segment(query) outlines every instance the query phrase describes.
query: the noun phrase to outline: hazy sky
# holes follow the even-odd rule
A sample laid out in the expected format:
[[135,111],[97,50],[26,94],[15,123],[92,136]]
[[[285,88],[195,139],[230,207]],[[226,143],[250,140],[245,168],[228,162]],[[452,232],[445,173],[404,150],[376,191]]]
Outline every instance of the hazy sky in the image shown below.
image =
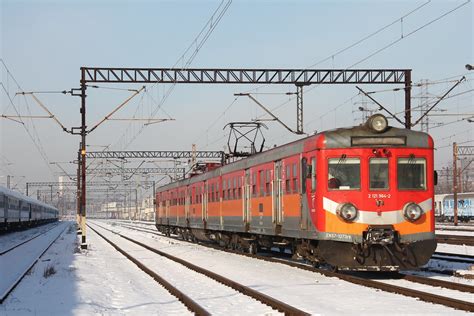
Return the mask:
[[[58,91],[79,87],[80,66],[135,67],[170,67],[174,65],[219,5],[220,1],[9,1],[1,0],[1,43],[2,59],[24,91]],[[347,68],[383,47],[460,5],[466,1],[432,1],[404,19],[400,18],[427,1],[234,1],[192,63],[191,67],[208,67],[303,68],[308,67],[393,22],[398,21],[364,42],[319,64],[315,68]],[[173,121],[148,126],[130,145],[125,146],[140,127],[138,123],[108,121],[88,137],[88,144],[111,145],[113,149],[155,150],[190,150],[193,143],[198,144],[198,149],[221,150],[227,141],[224,125],[231,121],[248,121],[263,114],[248,98],[235,99],[233,94],[254,89],[259,93],[283,93],[296,90],[293,86],[260,87],[251,85],[177,85],[159,113],[159,117],[173,117]],[[474,113],[472,86],[472,70],[469,74],[463,66],[473,62],[473,6],[470,2],[464,6],[359,64],[356,68],[412,68],[414,83],[424,79],[444,82],[428,86],[427,94],[433,97],[442,95],[456,80],[467,73],[467,80],[454,90],[451,94],[465,93],[442,102],[438,107],[448,111],[435,113]],[[23,127],[16,122],[0,119],[0,184],[4,184],[7,174],[15,176],[13,182],[56,180],[50,171],[59,172],[58,168],[45,162],[65,162],[75,159],[79,138],[65,133],[51,120],[35,120],[26,124],[33,135],[35,129],[46,155],[44,160]],[[308,89],[304,97],[306,132],[360,123],[361,112],[357,110],[364,100],[353,85],[335,86],[326,85]],[[436,166],[441,167],[451,162],[451,143],[474,140],[473,125],[466,120],[441,127],[431,126],[431,132],[437,143]],[[132,93],[128,91],[104,89],[88,89],[88,126],[94,124]],[[38,98],[68,127],[80,125],[79,99],[61,94],[37,94]],[[148,85],[146,94],[139,95],[117,114],[118,118],[147,117],[171,85]],[[282,144],[297,138],[279,125],[270,121],[266,134],[268,145]],[[45,115],[30,96],[16,96],[12,100],[21,115]],[[373,95],[396,113],[404,107],[404,93],[390,91]],[[289,100],[285,94],[258,94],[259,100],[271,109]],[[288,125],[295,126],[295,100],[275,111]],[[19,91],[1,63],[3,85],[12,97]],[[2,88],[2,114],[14,115],[15,111]],[[430,117],[433,122],[451,122],[460,118],[454,116]],[[367,86],[361,86],[369,91],[392,89],[396,86]],[[414,88],[412,106],[420,104],[420,88]],[[107,87],[136,88],[133,84]],[[62,164],[72,174],[75,166]]]

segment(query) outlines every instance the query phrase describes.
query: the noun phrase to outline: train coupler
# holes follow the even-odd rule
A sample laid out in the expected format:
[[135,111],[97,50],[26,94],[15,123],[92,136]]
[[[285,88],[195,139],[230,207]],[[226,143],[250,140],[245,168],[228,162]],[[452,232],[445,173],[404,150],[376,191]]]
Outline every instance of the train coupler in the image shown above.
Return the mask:
[[395,244],[398,240],[398,236],[396,232],[390,224],[386,226],[369,226],[367,231],[363,233],[364,244],[373,245],[382,245],[382,246]]

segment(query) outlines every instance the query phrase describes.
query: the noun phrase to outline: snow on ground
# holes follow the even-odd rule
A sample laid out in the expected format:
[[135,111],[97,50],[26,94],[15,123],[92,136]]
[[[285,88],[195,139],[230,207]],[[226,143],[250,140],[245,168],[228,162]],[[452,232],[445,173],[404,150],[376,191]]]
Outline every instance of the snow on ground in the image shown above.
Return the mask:
[[61,223],[41,236],[30,241],[0,256],[0,294],[2,298],[11,288],[14,283],[17,282],[36,260],[40,255],[48,246],[66,227],[67,223]]
[[[77,240],[75,226],[71,225],[71,229],[67,230],[53,245],[0,307],[0,315],[123,315],[127,314],[140,315],[186,315],[190,313],[183,304],[132,263],[99,237],[92,232],[88,231],[88,250],[82,252],[77,252]],[[45,278],[43,273],[48,266],[53,266],[57,273]]]
[[[241,256],[209,248],[143,232],[133,231],[122,227],[109,225],[108,227],[122,232],[135,239],[186,260],[271,296],[305,311],[315,314],[333,315],[364,314],[374,315],[379,314],[391,315],[410,314],[466,314],[463,312],[439,305],[422,302],[415,299],[352,284],[336,278],[331,278],[315,273],[279,264]],[[439,295],[444,291],[440,288]],[[102,221],[99,225],[106,225]]]
[[455,245],[440,243],[438,243],[436,250],[438,252],[445,252],[455,254],[470,255],[474,255],[474,246],[459,245]]
[[144,264],[144,265],[164,278],[174,286],[187,295],[206,310],[211,311],[215,315],[243,314],[250,315],[275,315],[279,313],[268,306],[263,304],[258,301],[217,282],[201,274],[191,270],[180,264],[152,252],[142,247],[124,239],[117,235],[102,229],[94,225],[94,229],[96,229],[107,238],[115,243],[121,248]]
[[[70,225],[28,274],[0,307],[0,315],[122,315],[128,314],[139,315],[185,315],[190,313],[185,306],[152,279],[93,232],[88,229],[88,241],[89,249],[81,252],[77,250],[77,238],[74,225]],[[313,314],[335,315],[360,314],[376,315],[425,314],[431,315],[452,314],[465,314],[464,312],[402,296],[352,284],[335,278],[330,278],[311,272],[274,263],[266,262],[155,235],[142,232],[133,232],[125,228],[114,226],[114,230],[125,232],[132,237],[159,249],[192,262]],[[3,255],[0,259],[0,274],[21,262],[32,252],[22,247],[23,255],[14,263],[5,264]],[[211,300],[215,299],[207,291],[208,287],[200,286],[201,281],[195,279],[184,285],[202,290],[201,296]],[[254,310],[249,313],[247,303],[238,300],[242,307],[240,314],[264,314],[265,310]],[[45,278],[45,269],[54,267],[55,273]],[[152,262],[150,257],[147,263],[159,269],[160,261]],[[225,311],[226,306],[215,307],[217,311]],[[174,274],[174,282],[183,282]],[[227,290],[221,290],[222,295],[228,295]],[[440,294],[445,292],[440,288]],[[0,282],[4,281],[3,274]]]
[[29,239],[36,235],[46,231],[59,224],[57,223],[51,223],[32,228],[26,230],[13,232],[2,235],[0,235],[0,252],[9,249],[9,248]]

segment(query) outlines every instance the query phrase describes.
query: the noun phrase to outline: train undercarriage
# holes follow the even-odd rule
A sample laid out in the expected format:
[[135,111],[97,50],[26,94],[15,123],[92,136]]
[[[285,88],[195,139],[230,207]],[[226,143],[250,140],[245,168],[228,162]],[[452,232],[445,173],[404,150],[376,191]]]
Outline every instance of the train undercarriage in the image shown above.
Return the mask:
[[270,251],[278,249],[280,253],[291,254],[293,259],[308,261],[315,266],[328,266],[334,270],[383,271],[414,270],[427,263],[436,248],[436,241],[432,239],[423,240],[406,243],[399,242],[397,235],[387,236],[387,230],[368,230],[368,234],[361,243],[350,243],[331,240],[299,239],[280,236],[262,235],[238,232],[218,231],[206,229],[155,224],[158,231],[168,236],[176,235],[184,240],[196,242],[212,242],[224,248],[254,254],[263,250]]

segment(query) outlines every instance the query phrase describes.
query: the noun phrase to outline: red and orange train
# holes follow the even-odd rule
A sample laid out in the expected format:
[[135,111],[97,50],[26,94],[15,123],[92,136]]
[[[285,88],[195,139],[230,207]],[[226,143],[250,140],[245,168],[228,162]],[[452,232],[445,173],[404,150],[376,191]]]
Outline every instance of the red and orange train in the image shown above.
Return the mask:
[[185,238],[214,240],[223,246],[254,252],[260,247],[270,248],[275,247],[291,249],[294,256],[344,269],[365,270],[393,270],[414,268],[426,264],[436,247],[433,206],[436,177],[433,167],[433,140],[428,134],[389,126],[386,118],[379,113],[369,118],[365,125],[326,131],[214,169],[199,175],[163,186],[156,191],[156,226],[161,232],[178,234]]

